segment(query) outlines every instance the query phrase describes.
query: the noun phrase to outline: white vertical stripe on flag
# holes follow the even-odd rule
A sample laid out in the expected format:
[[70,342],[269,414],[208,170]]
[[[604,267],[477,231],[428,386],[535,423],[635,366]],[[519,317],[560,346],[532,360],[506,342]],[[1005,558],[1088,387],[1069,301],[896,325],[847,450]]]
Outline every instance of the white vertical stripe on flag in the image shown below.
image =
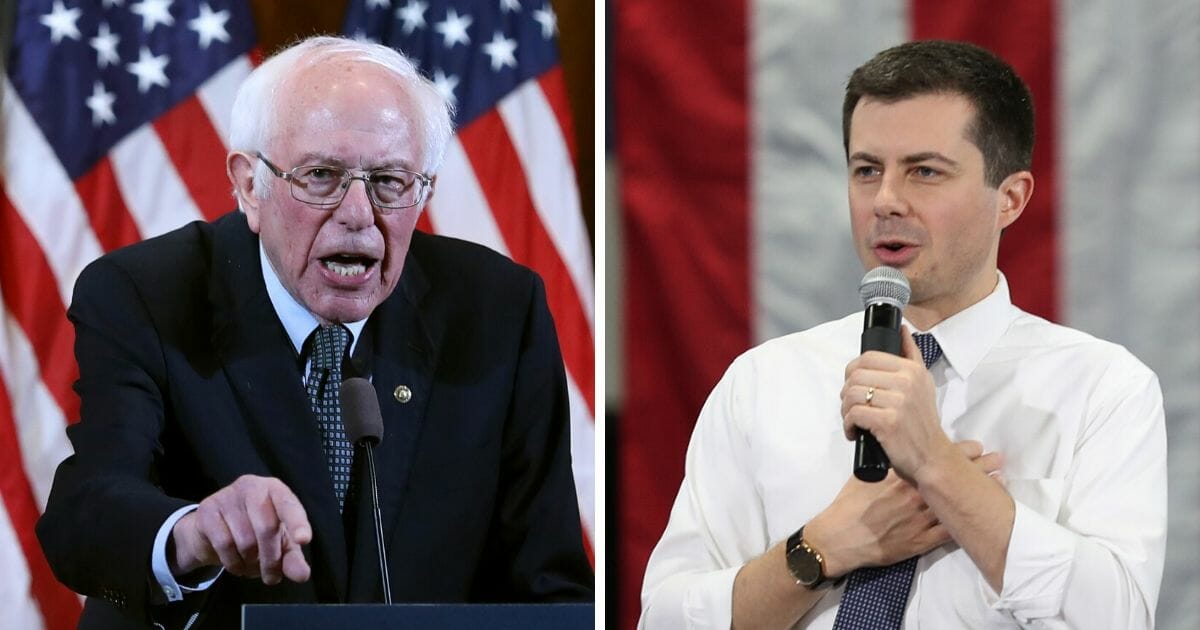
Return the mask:
[[1060,28],[1060,135],[1062,180],[1060,214],[1063,279],[1062,315],[1068,324],[1126,346],[1158,374],[1164,394],[1169,449],[1169,534],[1166,566],[1158,608],[1160,628],[1200,628],[1200,545],[1200,424],[1200,331],[1196,328],[1200,306],[1200,75],[1194,66],[1200,57],[1200,3],[1165,0],[1135,3],[1109,1],[1065,3]]
[[509,252],[463,148],[460,140],[456,134],[448,142],[443,163],[440,169],[434,194],[427,209],[431,223],[438,234],[459,238],[481,244],[508,256]]
[[44,510],[56,467],[72,450],[64,429],[67,423],[62,411],[42,380],[38,361],[28,340],[20,326],[7,312],[6,305],[0,299],[0,342],[0,376],[6,385],[11,407],[12,417],[25,472],[40,512]]
[[36,602],[31,597],[30,582],[31,578],[24,555],[4,502],[0,500],[0,610],[3,617],[3,627],[8,628],[34,629],[43,627],[43,621]]
[[203,217],[175,168],[165,147],[151,125],[143,125],[129,134],[114,146],[109,155],[118,187],[142,238],[148,238],[159,235]]
[[752,48],[750,54],[752,115],[751,166],[752,276],[755,282],[753,324],[754,340],[762,340],[810,327],[861,307],[856,292],[863,270],[851,243],[846,187],[846,162],[842,146],[841,105],[849,73],[878,50],[904,41],[908,33],[906,3],[896,0],[867,3],[830,3],[823,0],[761,0],[751,4]]
[[5,97],[0,100],[3,111],[3,128],[6,133],[0,167],[5,175],[4,186],[11,201],[43,251],[55,277],[64,305],[69,304],[75,278],[87,263],[100,255],[103,251],[91,228],[87,214],[71,180],[6,77],[3,86]]
[[226,65],[201,85],[197,91],[197,96],[208,116],[222,143],[228,146],[232,114],[232,106],[237,90],[241,83],[249,74],[253,68],[247,55],[243,55]]
[[572,465],[581,517],[589,540],[594,540],[596,531],[595,474],[595,427],[586,402],[573,378],[568,373],[567,390],[570,409],[570,432]]
[[561,129],[539,83],[531,80],[524,83],[499,102],[498,109],[519,158],[532,201],[539,218],[571,278],[591,330],[594,335],[594,320],[593,271],[590,246],[581,215],[579,194],[571,157]]

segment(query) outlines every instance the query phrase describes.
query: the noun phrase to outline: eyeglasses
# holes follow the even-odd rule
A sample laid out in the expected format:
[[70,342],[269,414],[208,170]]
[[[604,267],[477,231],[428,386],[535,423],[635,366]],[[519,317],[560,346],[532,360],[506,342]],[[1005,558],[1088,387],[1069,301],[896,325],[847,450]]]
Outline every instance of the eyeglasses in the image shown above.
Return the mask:
[[381,211],[412,207],[421,204],[426,197],[433,179],[421,173],[400,169],[380,169],[368,171],[354,176],[350,170],[342,167],[323,165],[309,165],[299,166],[287,172],[282,171],[260,153],[255,154],[276,176],[288,181],[293,198],[303,203],[322,208],[338,205],[344,199],[352,180],[362,180],[372,203]]

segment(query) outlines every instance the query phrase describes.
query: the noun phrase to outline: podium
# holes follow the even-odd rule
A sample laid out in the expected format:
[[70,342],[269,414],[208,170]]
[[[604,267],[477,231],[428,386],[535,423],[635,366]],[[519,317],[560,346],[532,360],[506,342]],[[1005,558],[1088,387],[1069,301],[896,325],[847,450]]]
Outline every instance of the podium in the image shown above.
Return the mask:
[[594,604],[407,604],[385,605],[380,604],[278,605],[244,605],[242,611],[242,630],[248,630],[327,630],[349,628],[474,630],[479,629],[510,630],[548,629],[579,630],[594,630]]

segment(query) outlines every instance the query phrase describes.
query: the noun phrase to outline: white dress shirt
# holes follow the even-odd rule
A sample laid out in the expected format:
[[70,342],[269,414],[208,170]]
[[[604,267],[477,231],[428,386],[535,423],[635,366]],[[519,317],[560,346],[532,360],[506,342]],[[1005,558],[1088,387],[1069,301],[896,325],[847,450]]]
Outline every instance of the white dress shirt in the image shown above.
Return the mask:
[[[1012,305],[1002,273],[992,295],[930,329],[945,353],[931,368],[942,426],[952,441],[972,439],[1005,456],[1002,472],[1016,509],[1000,594],[995,593],[960,546],[951,542],[919,557],[904,619],[904,629],[997,628],[1151,628],[1163,570],[1167,517],[1166,439],[1161,393],[1156,376],[1124,348],[1025,313]],[[769,549],[827,507],[852,474],[853,443],[843,437],[839,394],[846,364],[858,355],[863,315],[857,314],[767,342],[736,359],[708,398],[697,421],[687,453],[684,479],[665,531],[647,566],[642,596],[644,628],[730,628],[733,579],[742,565]],[[831,629],[844,588],[831,588],[798,623],[799,628]]]
[[[260,242],[260,260],[265,287],[274,310],[281,322],[297,355],[301,353],[304,342],[320,324],[319,320],[290,294],[279,279]],[[157,582],[169,602],[180,601],[185,594],[204,590],[211,586],[224,571],[217,567],[208,572],[201,572],[202,578],[192,584],[180,584],[170,570],[166,553],[167,544],[174,525],[185,515],[197,509],[199,505],[193,504],[179,509],[171,514],[159,528],[152,549],[151,568]],[[352,354],[366,322],[364,319],[344,324],[350,331],[350,353]],[[306,380],[311,360],[311,356],[306,361],[301,380]]]

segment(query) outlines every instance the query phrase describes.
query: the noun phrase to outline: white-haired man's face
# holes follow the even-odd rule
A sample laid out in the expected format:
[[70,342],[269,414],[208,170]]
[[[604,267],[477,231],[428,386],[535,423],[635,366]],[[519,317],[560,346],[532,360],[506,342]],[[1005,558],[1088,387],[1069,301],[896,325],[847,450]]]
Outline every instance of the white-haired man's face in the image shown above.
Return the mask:
[[[295,200],[285,180],[271,176],[267,197],[259,199],[251,192],[256,157],[235,153],[230,156],[229,169],[251,229],[259,235],[269,260],[286,290],[325,323],[363,320],[396,288],[422,206],[381,211],[374,207],[362,180],[352,180],[340,204],[320,208]],[[413,100],[403,92],[393,75],[374,64],[337,60],[310,66],[299,64],[294,75],[285,79],[278,92],[272,135],[262,154],[283,172],[304,165],[336,166],[359,171],[392,168],[420,171],[425,162],[425,140]]]

